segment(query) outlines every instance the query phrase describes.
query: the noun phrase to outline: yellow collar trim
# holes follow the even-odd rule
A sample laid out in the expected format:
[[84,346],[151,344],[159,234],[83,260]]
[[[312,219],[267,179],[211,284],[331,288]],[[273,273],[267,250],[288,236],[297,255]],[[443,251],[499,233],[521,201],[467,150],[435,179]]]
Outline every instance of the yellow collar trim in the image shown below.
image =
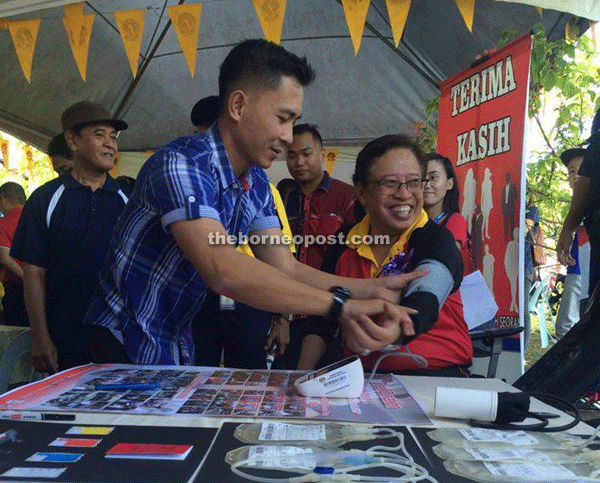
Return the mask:
[[[382,267],[386,265],[395,255],[404,250],[405,246],[413,231],[424,226],[428,220],[428,214],[422,209],[419,215],[410,227],[402,233],[390,248],[386,257],[380,266],[376,260],[370,245],[363,242],[365,235],[369,235],[371,223],[370,218],[368,214],[357,224],[351,229],[348,235],[346,244],[349,248],[355,249],[360,256],[371,261],[371,275],[374,279],[378,275]],[[355,239],[358,243],[352,243]]]

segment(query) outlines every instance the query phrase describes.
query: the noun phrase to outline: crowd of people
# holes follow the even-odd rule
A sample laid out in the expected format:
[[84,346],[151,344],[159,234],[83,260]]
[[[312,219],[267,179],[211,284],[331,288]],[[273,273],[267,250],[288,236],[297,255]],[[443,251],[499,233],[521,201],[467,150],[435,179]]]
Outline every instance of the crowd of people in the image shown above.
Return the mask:
[[[84,100],[64,110],[61,119],[63,131],[47,147],[58,177],[35,190],[26,202],[24,190],[14,182],[0,186],[0,262],[5,268],[3,306],[7,322],[31,327],[33,364],[39,372],[51,373],[90,362],[177,365],[207,365],[259,369],[267,367],[267,354],[277,355],[275,368],[314,369],[353,353],[360,355],[367,370],[386,352],[380,370],[407,373],[466,376],[474,354],[464,317],[459,287],[469,262],[468,225],[458,210],[459,189],[451,160],[439,153],[424,154],[415,140],[399,134],[382,136],[368,143],[357,156],[352,186],[328,175],[322,137],[316,125],[295,123],[301,116],[304,91],[316,75],[307,61],[266,40],[247,40],[232,48],[220,68],[217,94],[198,101],[190,113],[194,133],[170,142],[144,162],[135,182],[110,177],[118,151],[117,136],[128,124],[111,116],[104,106]],[[561,236],[559,252],[572,244],[572,235],[582,219],[578,198],[579,179],[574,186],[574,205]],[[291,178],[273,187],[264,170],[284,155]],[[587,178],[587,194],[598,194],[596,171],[585,160],[578,179]],[[412,356],[425,358],[426,368]]]

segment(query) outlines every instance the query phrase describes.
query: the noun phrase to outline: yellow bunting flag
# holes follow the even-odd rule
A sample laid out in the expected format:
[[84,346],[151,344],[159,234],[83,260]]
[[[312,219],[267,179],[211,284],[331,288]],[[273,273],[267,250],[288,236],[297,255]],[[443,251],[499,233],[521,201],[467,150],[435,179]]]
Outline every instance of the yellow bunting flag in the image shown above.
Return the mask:
[[95,14],[83,14],[83,3],[78,3],[64,6],[65,14],[63,18],[63,24],[67,32],[69,41],[73,54],[75,60],[81,76],[84,82],[86,81],[87,64],[90,41]]
[[192,78],[195,74],[195,69],[199,28],[199,24],[202,11],[202,3],[188,4],[169,6],[169,14],[179,42],[188,65]]
[[411,0],[386,0],[387,7],[391,25],[395,46],[397,47],[402,36],[411,4]]
[[8,21],[4,19],[0,19],[0,30],[8,30]]
[[82,19],[83,17],[84,6],[83,1],[79,3],[74,3],[66,5],[63,7],[66,17],[71,18],[77,18]]
[[110,173],[113,178],[116,178],[118,175],[119,170],[118,167],[120,159],[120,154],[118,154],[115,156],[115,160],[114,165]]
[[541,7],[535,7],[539,15],[542,16],[543,14],[543,8]]
[[1,160],[2,164],[5,169],[8,169],[9,165],[9,141],[4,139],[0,139],[0,150]]
[[144,21],[145,9],[131,10],[114,12],[114,16],[125,47],[126,53],[132,72],[134,79],[137,74],[139,56],[144,28]]
[[21,68],[28,82],[31,83],[31,76],[33,56],[34,52],[41,19],[31,19],[30,20],[14,21],[9,21],[8,26],[15,48]]
[[455,0],[457,5],[466,24],[468,29],[472,32],[474,14],[475,0]]
[[331,176],[333,172],[339,154],[339,150],[336,148],[325,148],[325,160],[327,172]]
[[364,27],[370,3],[370,0],[342,0],[344,10],[347,23],[354,48],[355,55],[357,55],[361,44]]
[[281,37],[286,5],[286,0],[252,0],[257,13],[265,39],[273,42],[277,44],[280,44]]
[[45,161],[44,165],[50,168],[50,171],[52,175],[52,178],[55,178],[59,176],[53,169],[51,156],[45,155],[44,156],[44,161]]
[[30,174],[33,174],[33,151],[31,147],[32,146],[25,146],[23,149],[24,154],[27,162],[27,166]]

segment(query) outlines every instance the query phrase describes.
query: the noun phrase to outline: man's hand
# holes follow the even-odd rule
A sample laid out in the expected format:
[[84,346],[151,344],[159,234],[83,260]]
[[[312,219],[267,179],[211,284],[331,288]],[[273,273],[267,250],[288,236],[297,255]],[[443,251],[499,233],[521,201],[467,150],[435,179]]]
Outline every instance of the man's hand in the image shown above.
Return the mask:
[[408,273],[390,277],[382,277],[371,279],[375,285],[373,297],[394,304],[400,304],[402,297],[402,290],[412,281],[427,274],[429,270],[415,270],[415,271]]
[[36,334],[32,332],[31,337],[31,357],[33,367],[39,372],[53,374],[58,371],[57,358],[57,353],[56,348],[48,334]]
[[290,331],[289,318],[282,316],[274,316],[276,319],[274,327],[270,332],[265,342],[264,350],[268,351],[272,344],[276,341],[278,345],[278,355],[283,355],[290,340]]
[[562,265],[567,266],[575,265],[575,261],[570,254],[571,247],[573,243],[574,238],[574,234],[566,230],[562,230],[557,244],[557,257],[559,261]]
[[[384,302],[378,314],[371,314],[369,308],[356,316],[353,311],[361,307],[348,307],[348,311],[344,307],[344,312],[340,321],[346,346],[355,353],[361,353],[366,350],[371,351],[380,349],[390,344],[394,344],[402,335],[411,336],[415,335],[414,326],[409,315],[418,313],[416,310]],[[346,306],[351,302],[361,302],[359,301],[347,301]]]

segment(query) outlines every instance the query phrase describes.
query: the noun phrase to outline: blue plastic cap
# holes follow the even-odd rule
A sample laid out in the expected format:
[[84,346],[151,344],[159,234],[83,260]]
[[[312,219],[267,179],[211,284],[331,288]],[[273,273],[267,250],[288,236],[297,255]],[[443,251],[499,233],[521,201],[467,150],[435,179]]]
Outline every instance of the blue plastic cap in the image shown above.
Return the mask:
[[321,474],[333,474],[334,472],[334,468],[332,467],[315,467],[313,471],[314,473]]

